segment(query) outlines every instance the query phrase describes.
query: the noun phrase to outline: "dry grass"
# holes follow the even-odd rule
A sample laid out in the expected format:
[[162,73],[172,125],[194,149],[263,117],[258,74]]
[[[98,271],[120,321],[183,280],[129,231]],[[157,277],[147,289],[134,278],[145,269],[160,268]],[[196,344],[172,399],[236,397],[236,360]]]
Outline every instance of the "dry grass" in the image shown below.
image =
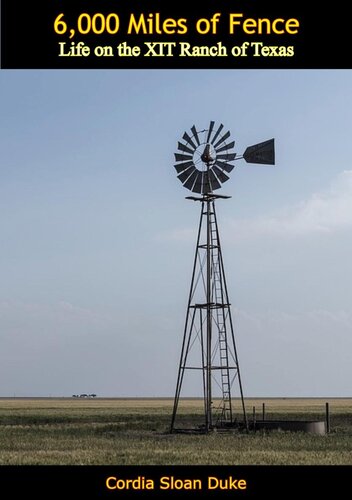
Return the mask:
[[[262,403],[266,405],[267,418],[324,418],[325,401],[330,402],[332,431],[328,436],[319,436],[300,433],[280,432],[243,434],[239,433],[213,433],[209,435],[184,435],[168,433],[173,402],[169,399],[44,399],[0,399],[0,464],[19,465],[23,464],[94,465],[138,465],[205,464],[218,465],[241,464],[322,464],[327,465],[352,464],[352,399],[270,399],[262,400],[246,399],[247,410],[250,416],[254,405],[260,415]],[[180,409],[182,418],[193,420],[202,412],[202,402],[198,400],[183,400]]]

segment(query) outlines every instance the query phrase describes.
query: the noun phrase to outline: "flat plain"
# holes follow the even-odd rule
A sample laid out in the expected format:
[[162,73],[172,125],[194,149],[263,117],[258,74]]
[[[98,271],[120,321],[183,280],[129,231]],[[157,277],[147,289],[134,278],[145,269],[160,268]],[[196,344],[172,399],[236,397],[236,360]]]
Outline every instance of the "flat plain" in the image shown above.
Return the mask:
[[[0,465],[210,465],[352,465],[352,399],[332,398],[323,399],[305,398],[246,399],[247,414],[250,420],[255,406],[257,418],[261,418],[262,404],[265,403],[265,419],[325,420],[325,403],[329,402],[331,421],[331,433],[322,436],[300,432],[268,431],[247,432],[214,432],[207,435],[169,433],[173,401],[169,399],[69,398],[0,398]],[[189,399],[181,401],[179,413],[182,422],[191,425],[202,421],[202,400]]]

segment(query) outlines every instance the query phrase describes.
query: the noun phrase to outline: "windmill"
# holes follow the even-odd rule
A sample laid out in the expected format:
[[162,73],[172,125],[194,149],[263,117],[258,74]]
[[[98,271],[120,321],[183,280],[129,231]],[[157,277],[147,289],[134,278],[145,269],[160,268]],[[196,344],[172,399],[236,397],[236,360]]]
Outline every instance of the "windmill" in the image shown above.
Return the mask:
[[195,373],[202,388],[204,407],[204,420],[197,428],[202,431],[208,432],[217,427],[233,427],[240,424],[233,403],[234,386],[237,385],[244,425],[248,428],[242,384],[229,297],[224,267],[215,203],[216,199],[227,199],[231,197],[213,193],[230,178],[228,174],[235,168],[231,161],[242,159],[249,163],[266,164],[271,165],[275,164],[274,138],[248,147],[241,157],[234,152],[235,141],[231,141],[229,131],[224,132],[223,123],[218,126],[211,120],[208,129],[199,130],[193,125],[189,132],[184,133],[175,154],[177,176],[185,188],[198,195],[185,197],[201,203],[201,208],[196,247],[178,371],[171,424],[171,432],[183,430],[177,427],[178,413],[182,389],[187,374]]

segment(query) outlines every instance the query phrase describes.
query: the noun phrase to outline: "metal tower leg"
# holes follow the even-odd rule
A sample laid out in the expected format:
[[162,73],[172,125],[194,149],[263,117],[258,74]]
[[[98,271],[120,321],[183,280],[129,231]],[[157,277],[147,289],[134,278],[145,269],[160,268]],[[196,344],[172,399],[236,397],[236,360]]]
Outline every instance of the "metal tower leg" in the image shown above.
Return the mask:
[[[189,329],[190,318],[192,311],[192,301],[194,293],[196,272],[197,266],[197,261],[199,257],[199,249],[202,227],[202,222],[204,213],[203,202],[202,204],[201,213],[200,217],[196,247],[189,296],[184,331],[179,367],[178,372],[172,417],[171,424],[171,432],[173,432],[175,423],[184,374],[193,328],[196,310],[194,307],[190,327]],[[202,341],[202,358],[203,360],[204,353],[203,338]],[[203,377],[204,393],[205,397],[205,381]],[[202,365],[204,368],[204,360]]]

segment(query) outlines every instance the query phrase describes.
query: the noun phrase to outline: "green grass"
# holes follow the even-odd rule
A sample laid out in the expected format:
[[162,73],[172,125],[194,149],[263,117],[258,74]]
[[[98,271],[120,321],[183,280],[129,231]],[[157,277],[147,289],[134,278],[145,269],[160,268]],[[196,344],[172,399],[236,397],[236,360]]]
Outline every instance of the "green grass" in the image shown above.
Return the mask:
[[[261,432],[247,434],[239,432],[225,433],[219,432],[203,435],[168,434],[172,401],[163,399],[143,400],[98,399],[94,400],[49,399],[0,399],[0,465],[50,464],[61,465],[143,465],[200,464],[222,465],[245,464],[291,464],[295,465],[312,464],[335,465],[352,464],[352,399],[330,399],[331,419],[331,434],[323,436],[293,432],[274,431],[265,433]],[[268,419],[324,419],[325,400],[307,399],[266,399],[266,415]],[[187,399],[180,407],[180,417],[185,423],[198,422],[202,411],[201,401]],[[259,419],[263,400],[247,400],[247,409],[250,416],[254,405]]]

